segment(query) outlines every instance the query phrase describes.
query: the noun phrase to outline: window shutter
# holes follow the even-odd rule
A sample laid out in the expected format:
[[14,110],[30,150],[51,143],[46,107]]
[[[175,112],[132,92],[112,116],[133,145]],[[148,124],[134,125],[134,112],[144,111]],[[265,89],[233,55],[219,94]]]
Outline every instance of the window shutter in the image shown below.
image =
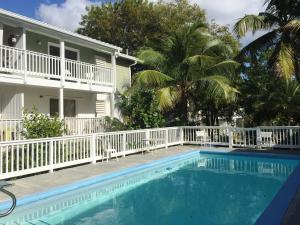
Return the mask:
[[96,103],[96,114],[101,116],[106,114],[105,111],[105,101],[97,100]]
[[102,67],[106,67],[106,60],[104,58],[100,57],[96,56],[98,57],[95,57],[95,61],[97,66]]

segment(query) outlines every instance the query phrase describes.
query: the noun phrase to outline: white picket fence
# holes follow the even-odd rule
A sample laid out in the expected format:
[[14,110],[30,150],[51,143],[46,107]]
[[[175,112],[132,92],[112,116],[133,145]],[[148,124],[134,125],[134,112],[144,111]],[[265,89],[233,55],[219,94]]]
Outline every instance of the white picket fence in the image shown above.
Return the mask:
[[[83,135],[88,134],[105,132],[105,129],[109,126],[106,122],[104,117],[98,118],[73,118],[69,117],[64,119],[64,123],[65,135]],[[23,123],[21,119],[0,119],[0,142],[7,141],[19,140],[23,139],[22,130],[23,132]]]
[[0,179],[4,179],[46,171],[52,171],[56,169],[90,162],[95,163],[99,160],[107,159],[109,156],[108,151],[115,150],[112,156],[124,156],[135,153],[153,150],[160,148],[166,148],[170,146],[188,144],[194,144],[206,146],[222,146],[232,148],[249,148],[253,147],[258,148],[270,147],[289,148],[300,148],[300,127],[271,127],[249,128],[213,127],[204,126],[200,127],[186,126],[182,127],[174,127],[115,132],[99,133],[76,136],[68,136],[53,138],[0,142]]

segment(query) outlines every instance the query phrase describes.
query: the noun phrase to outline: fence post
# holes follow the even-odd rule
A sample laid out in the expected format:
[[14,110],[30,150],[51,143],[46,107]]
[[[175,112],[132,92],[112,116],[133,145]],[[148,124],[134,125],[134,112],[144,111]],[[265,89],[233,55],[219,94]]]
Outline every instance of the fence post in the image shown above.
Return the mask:
[[291,148],[290,149],[292,150],[294,145],[293,140],[293,131],[290,127],[289,132],[289,140]]
[[150,130],[147,129],[145,132],[145,146],[147,151],[150,151],[150,144],[151,146],[150,139]]
[[166,129],[165,132],[165,147],[167,150],[168,146],[168,129]]
[[262,146],[262,142],[261,131],[260,127],[256,127],[256,145],[258,149],[259,147],[259,150]]
[[228,130],[229,144],[229,148],[232,149],[233,147],[233,131],[232,127],[229,127]]
[[90,143],[91,145],[91,152],[92,164],[96,164],[96,134],[92,134],[91,137]]
[[54,172],[53,165],[54,159],[53,144],[53,140],[50,140],[49,145],[50,145],[49,148],[49,164],[50,168],[49,172],[52,173]]
[[183,129],[185,128],[181,127],[180,128],[180,145],[183,145],[184,141],[184,133]]
[[127,156],[126,155],[126,134],[125,131],[122,135],[122,145],[123,157]]

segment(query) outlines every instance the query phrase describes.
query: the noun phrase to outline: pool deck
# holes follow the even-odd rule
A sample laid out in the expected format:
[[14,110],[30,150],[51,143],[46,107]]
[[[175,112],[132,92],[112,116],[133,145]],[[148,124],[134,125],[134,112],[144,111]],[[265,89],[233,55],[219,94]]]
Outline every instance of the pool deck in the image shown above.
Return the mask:
[[[175,155],[203,149],[209,150],[209,147],[201,148],[200,146],[190,145],[183,146],[170,147],[167,149],[160,149],[150,153],[142,154],[135,154],[128,156],[119,158],[118,161],[115,159],[94,164],[86,164],[65,169],[57,170],[52,173],[44,173],[20,178],[12,179],[8,181],[14,185],[7,188],[6,189],[12,192],[16,195],[17,199],[23,197],[32,195],[36,193],[43,192],[85,179],[92,178],[101,175],[108,174],[139,165]],[[300,224],[300,187],[290,206],[281,225],[293,225]],[[300,151],[289,151],[285,150],[277,151],[270,150],[266,151],[262,151],[254,150],[256,151],[247,150],[247,152],[285,154],[293,154],[300,155]],[[0,203],[7,200],[4,195],[0,195]],[[240,151],[245,152],[245,150],[241,150],[235,149],[234,152],[238,152]],[[219,149],[224,151],[224,148]]]

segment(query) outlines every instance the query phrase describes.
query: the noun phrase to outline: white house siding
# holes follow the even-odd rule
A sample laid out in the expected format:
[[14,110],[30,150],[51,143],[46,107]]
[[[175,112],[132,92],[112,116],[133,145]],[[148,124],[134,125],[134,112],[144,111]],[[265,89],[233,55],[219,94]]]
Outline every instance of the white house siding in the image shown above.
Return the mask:
[[23,99],[22,94],[21,92],[12,90],[9,86],[3,87],[0,86],[0,119],[17,119],[21,118],[22,114],[22,109]]
[[[39,112],[46,114],[50,114],[50,99],[54,98],[58,99],[59,95],[59,89],[41,88],[26,86],[8,86],[0,85],[0,97],[5,95],[1,93],[9,93],[10,96],[21,96],[23,93],[24,99],[24,108],[29,110],[35,106]],[[76,117],[81,118],[86,118],[95,117],[96,109],[96,104],[95,106],[96,98],[97,94],[87,92],[79,91],[68,90],[64,89],[64,99],[76,100]],[[12,101],[11,104],[15,104]]]

